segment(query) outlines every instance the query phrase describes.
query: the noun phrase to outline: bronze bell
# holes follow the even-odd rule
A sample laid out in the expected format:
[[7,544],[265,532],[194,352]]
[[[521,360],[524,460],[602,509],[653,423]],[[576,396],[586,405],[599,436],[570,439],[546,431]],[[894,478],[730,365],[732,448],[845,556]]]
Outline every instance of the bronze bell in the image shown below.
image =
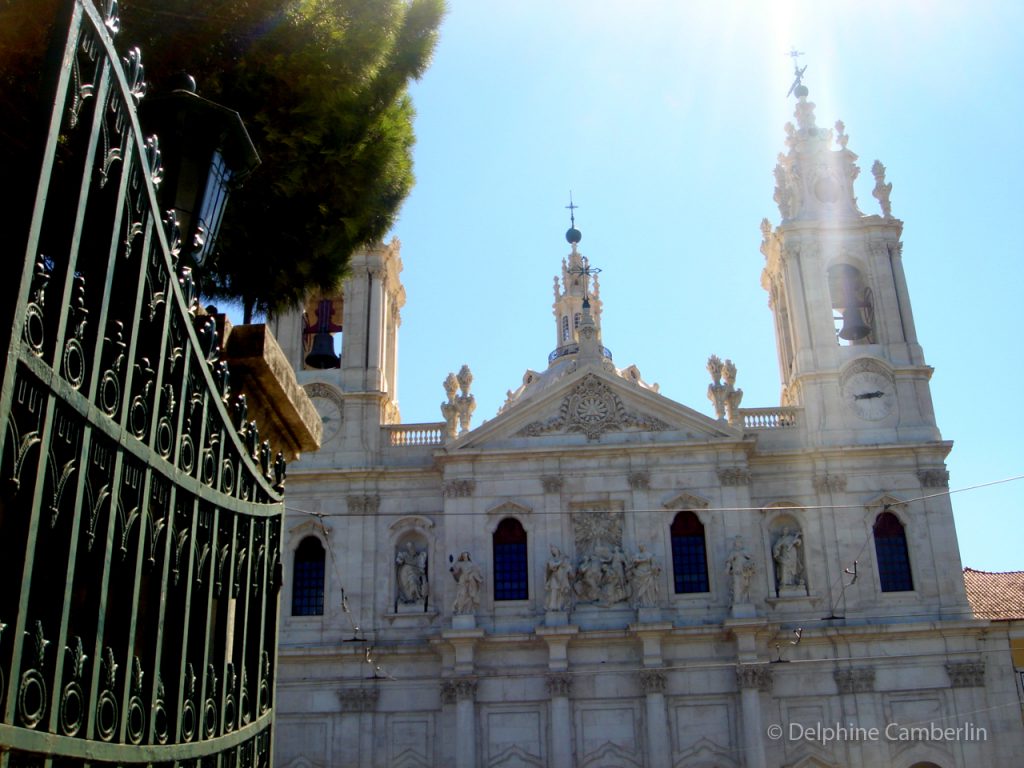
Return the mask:
[[838,333],[839,337],[845,340],[854,341],[862,339],[866,337],[870,334],[872,329],[863,321],[860,307],[856,306],[852,306],[844,309],[842,314],[843,320],[842,327]]
[[341,359],[335,354],[334,349],[333,337],[329,332],[315,332],[310,352],[305,359],[305,364],[311,368],[320,369],[339,368]]
[[855,341],[867,337],[872,331],[871,327],[865,323],[861,309],[866,304],[856,297],[856,292],[853,286],[847,283],[845,293],[845,306],[842,312],[843,324],[837,336],[848,341]]
[[305,359],[305,363],[308,367],[316,369],[340,368],[340,357],[334,353],[334,342],[332,333],[341,331],[342,327],[331,322],[331,318],[333,311],[333,302],[328,299],[321,299],[317,305],[317,321],[315,326],[309,325],[304,332],[305,335],[313,334],[313,339],[310,351]]

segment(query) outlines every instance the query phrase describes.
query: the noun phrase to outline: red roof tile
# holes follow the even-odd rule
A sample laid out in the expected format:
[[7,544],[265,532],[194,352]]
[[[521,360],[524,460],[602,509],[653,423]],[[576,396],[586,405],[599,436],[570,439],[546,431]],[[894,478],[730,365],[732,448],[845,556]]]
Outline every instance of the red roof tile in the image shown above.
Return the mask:
[[964,580],[968,599],[974,613],[979,618],[995,620],[1007,620],[1024,619],[1024,571],[1002,572],[987,572],[968,568],[964,568]]

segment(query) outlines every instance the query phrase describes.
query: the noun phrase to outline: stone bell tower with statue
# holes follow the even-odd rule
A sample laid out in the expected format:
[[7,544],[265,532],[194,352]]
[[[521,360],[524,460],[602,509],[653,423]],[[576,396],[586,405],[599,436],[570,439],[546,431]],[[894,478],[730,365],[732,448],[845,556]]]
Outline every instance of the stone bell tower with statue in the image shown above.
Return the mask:
[[301,310],[285,314],[274,321],[274,331],[299,380],[313,401],[324,423],[323,445],[320,451],[305,457],[304,462],[314,465],[334,466],[344,454],[346,461],[371,461],[381,447],[381,426],[400,422],[397,394],[397,343],[401,309],[405,302],[405,291],[400,278],[402,267],[399,241],[362,248],[352,255],[346,276],[338,292],[310,296]]
[[875,179],[873,194],[880,204],[881,214],[865,215],[859,210],[853,184],[860,171],[842,120],[831,129],[816,125],[815,108],[799,78],[792,91],[797,96],[796,125],[786,123],[786,153],[780,153],[775,172],[775,198],[782,220],[774,230],[766,218],[762,223],[762,249],[766,262],[761,279],[774,315],[784,405],[803,407],[810,434],[821,444],[847,443],[853,433],[857,442],[868,443],[939,439],[928,384],[931,372],[917,338],[902,261],[902,221],[892,216],[890,200],[891,185],[885,182],[885,167],[876,160],[872,169]]

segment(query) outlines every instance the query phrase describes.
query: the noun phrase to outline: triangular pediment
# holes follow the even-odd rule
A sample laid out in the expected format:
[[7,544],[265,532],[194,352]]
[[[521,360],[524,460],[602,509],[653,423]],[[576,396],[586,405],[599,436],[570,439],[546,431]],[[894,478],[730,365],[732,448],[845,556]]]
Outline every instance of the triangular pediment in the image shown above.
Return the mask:
[[543,394],[505,410],[494,419],[460,437],[447,447],[452,452],[472,448],[493,448],[551,445],[588,445],[628,441],[638,433],[648,433],[648,438],[668,442],[685,441],[742,440],[742,433],[734,428],[597,367],[588,367],[565,377]]

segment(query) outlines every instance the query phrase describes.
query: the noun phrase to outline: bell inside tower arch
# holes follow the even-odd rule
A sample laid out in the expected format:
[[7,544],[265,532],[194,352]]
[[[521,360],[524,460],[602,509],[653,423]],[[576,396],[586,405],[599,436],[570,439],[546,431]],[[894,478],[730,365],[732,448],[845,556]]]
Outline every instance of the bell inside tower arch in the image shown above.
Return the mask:
[[342,328],[340,321],[342,303],[340,299],[320,298],[308,303],[305,309],[303,337],[305,355],[304,362],[306,368],[318,369],[340,368],[339,344]]
[[860,270],[850,264],[839,264],[830,268],[828,275],[833,317],[838,343],[842,345],[873,343],[874,325],[874,315],[873,298]]

